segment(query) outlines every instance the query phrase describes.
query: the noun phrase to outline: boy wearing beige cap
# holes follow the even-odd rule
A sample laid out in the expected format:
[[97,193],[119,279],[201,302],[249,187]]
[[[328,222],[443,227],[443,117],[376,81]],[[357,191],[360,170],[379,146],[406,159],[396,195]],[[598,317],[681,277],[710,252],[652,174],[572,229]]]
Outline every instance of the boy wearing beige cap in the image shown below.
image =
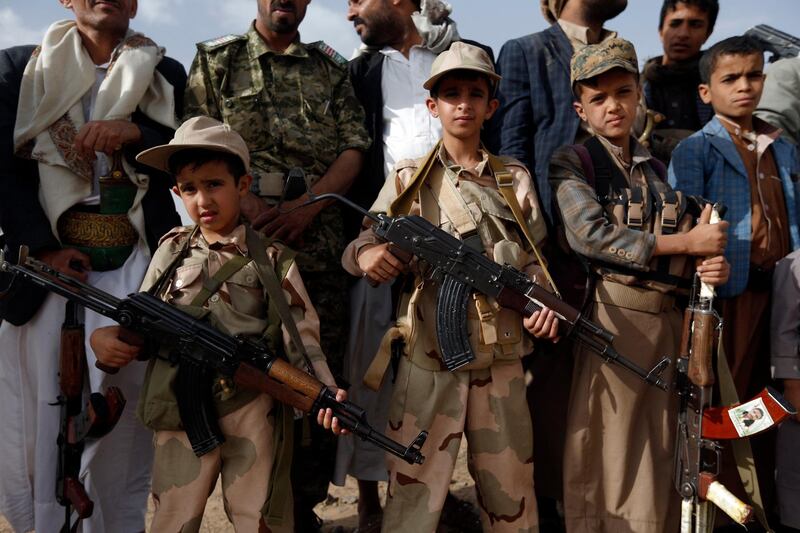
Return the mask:
[[[308,359],[321,382],[336,387],[319,344],[319,321],[289,250],[277,243],[269,242],[241,222],[240,199],[250,190],[249,151],[243,139],[228,126],[208,117],[195,117],[183,123],[170,143],[140,153],[136,160],[159,170],[170,172],[177,180],[172,192],[179,195],[195,225],[175,228],[161,239],[141,288],[196,316],[205,317],[212,325],[230,334],[259,338],[303,370]],[[137,414],[145,425],[156,432],[152,487],[156,507],[151,530],[198,532],[207,499],[221,474],[227,513],[236,531],[292,531],[291,493],[288,476],[291,453],[292,412],[266,394],[240,389],[210,374],[208,394],[212,395],[224,444],[197,458],[183,426],[173,388],[181,368],[161,358],[150,358]],[[100,362],[118,368],[132,362],[141,348],[120,340],[120,326],[97,329],[90,340]],[[338,422],[328,413],[320,413],[317,421],[339,433]],[[287,312],[281,312],[277,299],[285,299]],[[342,401],[346,396],[341,389],[336,396]],[[269,276],[275,283],[263,282]]]
[[[400,297],[397,325],[388,332],[367,376],[376,375],[378,384],[386,369],[392,345],[403,348],[397,367],[387,435],[403,439],[422,428],[429,431],[423,466],[411,466],[389,458],[390,481],[382,531],[435,532],[463,434],[467,439],[471,472],[476,482],[484,531],[538,531],[538,518],[533,488],[532,433],[520,358],[532,350],[532,341],[526,329],[536,336],[555,337],[557,324],[551,312],[539,313],[524,322],[519,314],[500,308],[494,300],[477,294],[469,301],[468,318],[470,345],[477,359],[452,373],[445,368],[435,330],[437,283],[425,277],[412,263],[410,289]],[[540,247],[546,234],[528,169],[514,160],[492,156],[480,144],[481,127],[498,107],[493,95],[498,77],[485,51],[458,41],[436,59],[424,88],[429,89],[428,110],[443,123],[443,139],[425,158],[400,162],[370,210],[394,215],[419,214],[501,263],[509,263],[533,276],[541,274],[526,235]],[[380,243],[368,225],[346,250],[342,262],[350,273],[387,283],[408,269],[385,243]],[[497,184],[504,184],[519,214],[518,219]]]
[[[705,258],[696,268],[701,280],[714,286],[726,282],[730,268],[721,254],[726,243],[726,222],[710,225],[711,208],[700,199],[684,197],[664,181],[664,169],[630,133],[641,94],[635,50],[629,42],[617,38],[578,51],[571,60],[571,76],[577,114],[590,125],[595,135],[582,145],[560,147],[551,159],[549,174],[569,247],[589,263],[592,283],[590,319],[615,335],[614,348],[644,368],[651,368],[665,356],[677,357],[682,319],[675,297],[676,290],[690,282],[695,269],[694,257]],[[677,406],[676,397],[603,363],[577,346],[568,414],[564,462],[564,512],[568,532],[677,532],[681,501],[672,481]]]

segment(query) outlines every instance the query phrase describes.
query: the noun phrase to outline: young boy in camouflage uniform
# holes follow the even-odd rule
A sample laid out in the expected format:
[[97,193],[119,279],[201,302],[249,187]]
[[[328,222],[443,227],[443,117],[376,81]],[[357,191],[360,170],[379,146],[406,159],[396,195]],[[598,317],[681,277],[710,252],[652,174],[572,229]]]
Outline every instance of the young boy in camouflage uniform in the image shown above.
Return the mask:
[[[552,157],[549,174],[570,249],[589,260],[594,281],[590,319],[615,334],[614,348],[645,368],[651,368],[666,355],[677,356],[682,320],[674,295],[679,280],[692,280],[692,256],[707,257],[697,267],[701,280],[716,286],[727,281],[729,266],[721,255],[726,242],[726,222],[710,225],[711,208],[699,199],[685,199],[663,180],[664,169],[630,133],[641,94],[635,50],[629,42],[615,38],[598,45],[588,46],[573,56],[570,70],[577,114],[590,125],[595,135],[583,145],[561,147]],[[672,474],[677,405],[673,396],[609,365],[578,346],[569,405],[564,463],[564,498],[566,526],[569,532],[677,532],[681,499],[673,487]],[[694,202],[697,211],[690,214],[683,207]],[[700,215],[700,224],[694,225],[694,216]]]
[[[532,433],[520,358],[532,350],[532,341],[523,328],[539,336],[555,337],[557,322],[551,312],[538,313],[523,322],[521,315],[499,307],[493,299],[475,294],[468,311],[470,343],[477,360],[451,373],[443,364],[435,330],[437,284],[415,271],[413,292],[402,295],[398,324],[384,339],[384,347],[393,338],[401,338],[405,344],[396,375],[387,433],[397,439],[407,439],[423,428],[429,431],[423,466],[411,466],[389,458],[390,483],[383,523],[383,531],[435,532],[463,434],[467,437],[470,469],[476,484],[484,531],[538,531],[538,518],[533,488]],[[509,263],[534,277],[541,273],[531,254],[531,245],[522,235],[519,224],[524,224],[538,246],[545,237],[545,228],[528,170],[516,160],[492,156],[480,144],[481,126],[499,106],[492,94],[499,79],[487,54],[477,47],[457,42],[435,60],[430,77],[423,86],[430,91],[428,110],[443,123],[443,139],[424,159],[400,162],[372,207],[372,211],[421,215],[502,263]],[[389,282],[406,268],[368,226],[348,247],[343,258],[344,267],[354,275],[364,275],[380,282]],[[519,205],[523,220],[517,220],[497,186],[499,173],[511,174],[514,200]],[[385,349],[376,356],[377,361],[385,360]]]
[[[180,196],[195,225],[175,228],[162,239],[144,279],[141,290],[150,290],[167,302],[206,320],[227,334],[259,337],[280,353],[282,343],[291,362],[303,366],[307,357],[320,381],[334,388],[335,384],[319,344],[319,321],[289,250],[275,242],[269,243],[240,221],[240,201],[250,188],[249,151],[241,137],[226,125],[207,117],[196,117],[182,124],[170,143],[140,153],[137,161],[174,175],[177,183],[172,192]],[[155,453],[152,488],[156,508],[151,527],[153,531],[198,532],[207,498],[221,474],[226,511],[236,531],[292,531],[291,492],[288,481],[292,419],[272,397],[262,393],[236,389],[234,385],[217,378],[208,393],[212,393],[224,444],[197,458],[181,423],[173,386],[179,368],[162,359],[151,358],[137,413],[144,424],[155,431]],[[140,349],[119,339],[120,327],[97,329],[91,339],[100,361],[115,368],[130,363]],[[299,335],[292,338],[291,328],[277,322],[272,304],[273,296],[261,284],[264,275],[278,275],[275,280],[287,302]],[[320,424],[339,432],[338,424],[329,411],[318,415]],[[339,400],[346,398],[343,390],[336,393]]]

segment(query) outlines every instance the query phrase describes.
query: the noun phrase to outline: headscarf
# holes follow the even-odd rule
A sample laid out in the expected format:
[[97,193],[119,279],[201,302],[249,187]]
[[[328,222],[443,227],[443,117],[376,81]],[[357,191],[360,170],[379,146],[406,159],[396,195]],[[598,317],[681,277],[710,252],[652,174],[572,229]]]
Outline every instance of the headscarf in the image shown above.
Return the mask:
[[412,13],[412,19],[423,41],[423,45],[434,53],[438,54],[448,49],[451,43],[460,39],[456,24],[450,17],[452,6],[448,3],[441,0],[421,0],[420,11]]

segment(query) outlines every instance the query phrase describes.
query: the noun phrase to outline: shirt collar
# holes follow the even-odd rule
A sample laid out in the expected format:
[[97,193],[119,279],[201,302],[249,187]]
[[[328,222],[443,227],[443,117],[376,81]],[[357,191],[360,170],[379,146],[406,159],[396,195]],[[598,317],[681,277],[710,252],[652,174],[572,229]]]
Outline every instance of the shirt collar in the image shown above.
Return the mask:
[[243,255],[248,255],[248,249],[246,239],[246,228],[244,224],[240,224],[229,233],[229,234],[212,245],[209,245],[201,231],[196,232],[191,242],[191,246],[196,248],[220,250],[231,246],[235,247],[238,252]]
[[748,151],[753,152],[760,158],[767,150],[778,138],[783,130],[774,127],[757,117],[753,116],[753,131],[745,131],[739,125],[727,118],[717,114],[716,117],[722,126],[728,133],[732,137],[738,138]]
[[619,165],[628,170],[632,169],[640,164],[650,160],[652,156],[633,136],[629,137],[631,144],[631,162],[626,162],[623,158],[623,148],[612,143],[603,136],[597,135],[597,137],[606,148]]
[[[579,43],[585,46],[591,44],[597,44],[589,42],[589,27],[579,25],[559,18],[558,23],[570,41]],[[617,36],[616,32],[610,31],[603,28],[600,33],[598,43]]]
[[442,165],[459,177],[463,174],[466,174],[473,177],[480,177],[486,172],[488,163],[488,152],[481,146],[479,150],[482,158],[478,165],[473,168],[465,168],[453,162],[450,158],[445,148],[444,143],[439,147],[438,158]]
[[308,58],[308,52],[301,42],[299,34],[286,50],[281,53],[270,48],[256,29],[254,21],[251,25],[246,35],[248,44],[248,49],[251,59],[255,59],[267,54],[290,56]]
[[416,49],[420,49],[417,51],[423,51],[427,49],[421,45],[413,45],[410,50],[409,57],[407,58],[398,50],[390,46],[386,46],[382,49],[380,51],[381,54],[394,61],[401,62],[412,61],[414,56],[415,56],[414,51]]

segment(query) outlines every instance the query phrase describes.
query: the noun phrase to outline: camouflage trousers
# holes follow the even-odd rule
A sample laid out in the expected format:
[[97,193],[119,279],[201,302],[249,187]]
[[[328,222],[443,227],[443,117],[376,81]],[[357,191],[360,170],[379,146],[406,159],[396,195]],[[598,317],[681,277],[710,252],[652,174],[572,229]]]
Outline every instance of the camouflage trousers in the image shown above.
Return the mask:
[[[269,395],[261,394],[248,404],[219,419],[220,429],[226,440],[224,444],[201,457],[195,457],[185,431],[156,431],[155,436],[155,449],[152,484],[152,491],[155,503],[155,512],[151,526],[151,531],[191,533],[199,531],[206,502],[214,489],[217,479],[221,476],[225,511],[236,532],[277,531],[292,531],[292,512],[284,513],[287,525],[284,529],[268,528],[262,517],[262,510],[269,494],[273,461],[273,435],[275,428],[274,401]],[[286,505],[291,509],[291,498],[287,496]]]
[[521,361],[504,364],[496,364],[484,369],[458,372],[432,371],[420,368],[404,358],[400,363],[390,408],[387,435],[403,443],[410,442],[422,428],[430,432],[422,451],[426,458],[424,465],[410,465],[392,456],[388,460],[390,474],[389,489],[382,527],[383,531],[423,533],[436,530],[452,476],[462,436],[466,436],[468,447],[468,466],[475,483],[484,532],[538,532],[538,517],[533,485],[533,439]]

